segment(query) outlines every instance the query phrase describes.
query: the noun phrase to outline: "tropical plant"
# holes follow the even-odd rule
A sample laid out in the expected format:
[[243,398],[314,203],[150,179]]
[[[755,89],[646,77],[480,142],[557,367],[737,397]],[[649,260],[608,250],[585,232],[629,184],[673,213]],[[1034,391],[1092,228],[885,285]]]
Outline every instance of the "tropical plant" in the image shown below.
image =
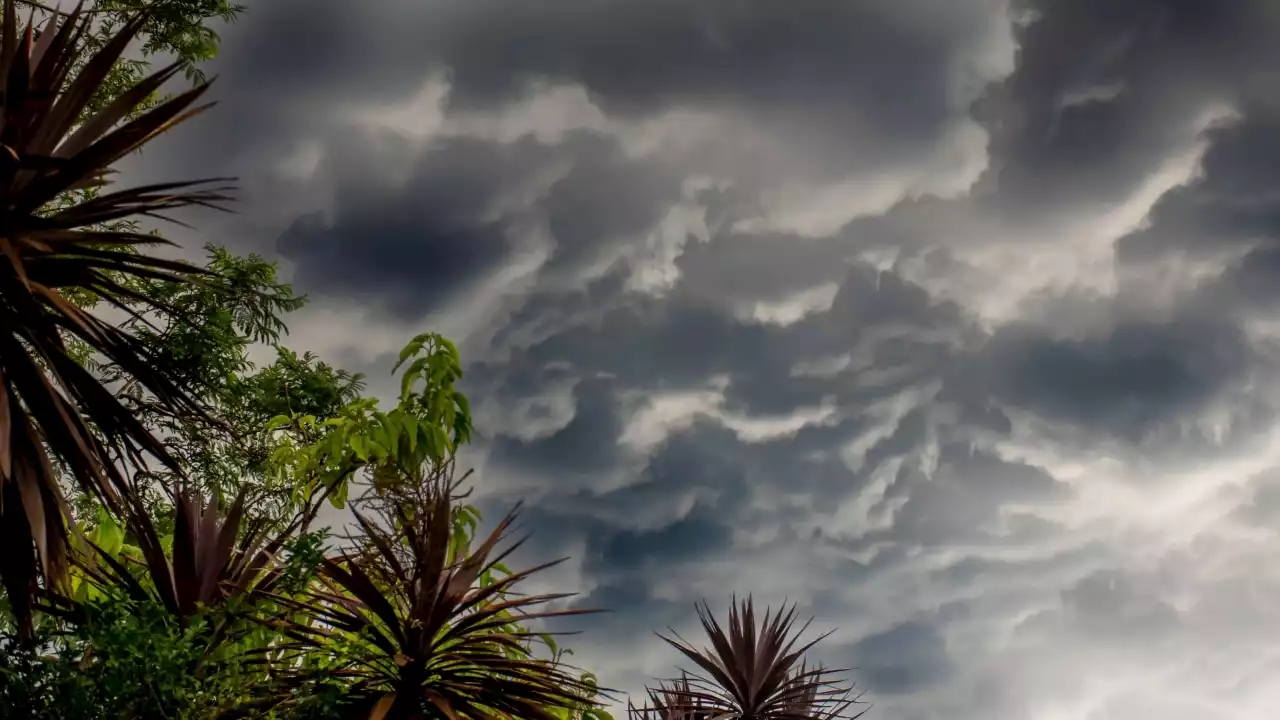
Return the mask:
[[418,335],[403,349],[392,372],[402,369],[399,404],[389,411],[383,411],[375,398],[357,398],[327,420],[308,413],[283,414],[272,418],[267,427],[279,433],[270,463],[277,485],[291,485],[301,499],[324,489],[335,507],[342,508],[353,483],[385,488],[395,485],[427,488],[461,445],[469,441],[472,432],[468,401],[455,387],[462,374],[461,359],[455,344],[434,332]]
[[[4,201],[0,206],[0,344],[0,534],[10,551],[0,556],[0,575],[10,606],[24,632],[31,632],[31,598],[41,583],[55,586],[66,576],[68,535],[60,477],[64,475],[116,511],[133,499],[124,466],[143,464],[148,456],[179,471],[178,464],[161,443],[81,361],[73,347],[79,343],[148,390],[158,403],[184,413],[201,414],[201,403],[139,339],[71,302],[70,293],[88,292],[110,305],[136,314],[122,300],[140,300],[127,279],[190,281],[198,269],[141,251],[165,242],[156,236],[109,224],[132,217],[162,217],[165,212],[192,205],[214,207],[227,198],[216,180],[159,184],[80,195],[68,201],[68,193],[87,188],[105,189],[113,163],[208,106],[193,106],[208,87],[205,83],[166,100],[131,119],[125,119],[179,70],[177,63],[150,75],[86,117],[86,108],[144,22],[145,14],[129,21],[72,75],[90,20],[79,12],[55,17],[37,34],[29,24],[19,37],[14,0],[5,0],[0,43],[0,81],[4,104],[0,114],[0,180]],[[170,310],[159,303],[147,309],[162,315]]]
[[[83,36],[72,68],[79,69],[129,22],[142,15],[143,19],[135,54],[121,58],[112,68],[85,109],[88,114],[94,113],[143,79],[151,65],[151,57],[167,57],[177,62],[188,79],[202,83],[206,78],[201,65],[217,56],[220,40],[210,21],[232,22],[245,10],[244,5],[224,0],[93,0],[88,8],[80,8],[82,17],[93,19]],[[42,0],[16,0],[18,7],[30,11],[33,18],[70,17],[72,13],[59,7],[64,3]],[[134,112],[145,111],[163,98],[158,93],[144,101]]]
[[[452,386],[460,373],[456,348],[439,337],[425,334],[407,346],[400,365],[411,379],[395,408],[385,413],[369,400],[357,400],[329,419],[275,419],[274,473],[291,478],[303,503],[290,524],[274,525],[266,518],[250,519],[243,493],[225,511],[188,493],[174,493],[172,521],[163,522],[129,505],[122,523],[101,507],[93,522],[84,520],[69,594],[48,594],[38,638],[56,651],[51,666],[17,651],[7,668],[0,662],[0,698],[29,706],[56,689],[68,700],[39,717],[188,717],[350,718],[376,713],[395,718],[441,716],[440,702],[448,702],[455,718],[489,716],[608,720],[594,676],[571,669],[553,636],[537,625],[546,619],[585,612],[546,609],[559,595],[526,597],[515,594],[519,582],[541,568],[512,574],[502,562],[516,546],[498,548],[510,527],[511,517],[478,543],[479,512],[463,504],[453,472],[455,451],[470,433],[465,401]],[[366,490],[350,504],[359,520],[343,547],[327,547],[303,528],[330,494],[354,484]],[[124,638],[147,650],[154,662],[130,661],[147,672],[132,686],[112,669],[131,655]]]
[[[282,621],[281,607],[266,596],[291,597],[312,581],[319,562],[315,536],[297,533],[305,512],[286,528],[271,530],[265,521],[249,521],[245,527],[244,495],[239,496],[224,514],[215,501],[203,502],[190,492],[176,497],[172,535],[161,535],[146,512],[130,514],[124,527],[111,530],[111,519],[105,517],[78,549],[71,596],[52,595],[41,609],[60,619],[78,641],[79,667],[93,682],[71,684],[76,691],[93,696],[106,692],[111,699],[97,701],[109,718],[127,710],[134,717],[180,717],[203,718],[234,716],[263,703],[269,667],[259,660],[281,636],[271,626]],[[123,657],[132,654],[120,634],[124,633],[164,662],[170,678],[145,676],[131,684],[111,674]],[[126,537],[138,544],[125,546]]]
[[126,529],[137,544],[134,556],[140,558],[141,574],[131,569],[128,556],[116,557],[120,549],[102,547],[90,540],[85,541],[93,556],[77,558],[77,567],[84,575],[84,583],[101,591],[117,590],[136,602],[158,605],[182,624],[197,614],[240,597],[248,597],[276,579],[276,558],[302,520],[268,536],[261,522],[242,528],[245,508],[243,495],[238,496],[224,516],[216,501],[202,502],[198,496],[189,492],[178,495],[175,505],[174,534],[164,539],[147,513],[130,510]]
[[[307,494],[323,489],[339,505],[358,476],[366,490],[350,507],[358,528],[343,548],[321,560],[318,584],[301,598],[274,598],[295,612],[285,631],[297,641],[283,688],[287,698],[305,697],[326,682],[339,681],[341,706],[358,716],[391,719],[509,717],[566,720],[568,714],[608,719],[598,708],[596,680],[565,665],[551,633],[532,630],[530,624],[590,611],[548,609],[548,604],[568,596],[559,594],[525,596],[514,593],[517,584],[556,562],[513,573],[502,563],[523,541],[501,547],[515,518],[514,510],[475,548],[471,540],[480,519],[476,509],[461,504],[460,479],[454,477],[454,454],[471,432],[466,400],[454,387],[462,372],[456,346],[436,334],[416,336],[401,354],[396,369],[404,367],[399,405],[385,413],[368,401],[357,401],[333,420],[317,424],[313,418],[278,418],[278,427],[311,426],[325,433],[308,447],[283,445],[277,459]],[[306,662],[317,653],[328,655],[330,663]],[[538,644],[551,650],[552,657],[537,657]]]
[[545,604],[566,596],[561,594],[517,595],[513,592],[519,582],[554,562],[516,573],[502,574],[500,564],[519,543],[500,549],[515,514],[507,516],[476,549],[459,548],[453,541],[453,502],[442,492],[423,507],[396,499],[376,501],[377,514],[370,519],[356,509],[360,544],[321,563],[321,584],[306,600],[293,604],[307,620],[290,628],[303,647],[317,652],[342,647],[340,666],[324,668],[328,675],[350,681],[343,701],[361,717],[413,720],[429,717],[464,718],[508,717],[559,720],[556,709],[573,707],[598,690],[561,663],[534,656],[531,646],[547,635],[529,630],[526,624],[588,611],[544,609]]
[[0,639],[0,715],[27,720],[138,720],[217,717],[242,704],[253,685],[252,667],[209,652],[207,641],[213,627],[224,621],[225,613],[210,612],[193,616],[181,625],[161,606],[111,593],[86,604],[84,617],[74,625],[43,623],[35,630],[35,644],[20,644],[11,637]]
[[[278,280],[276,266],[255,255],[239,256],[210,246],[201,283],[154,281],[137,284],[140,295],[174,309],[181,320],[147,322],[131,317],[121,326],[154,350],[155,355],[196,391],[215,422],[198,414],[173,412],[135,383],[124,382],[118,367],[100,367],[100,374],[121,388],[118,395],[147,428],[160,437],[196,489],[207,495],[228,497],[243,493],[251,516],[286,526],[296,510],[289,481],[271,475],[270,460],[281,430],[267,426],[273,417],[300,415],[328,419],[340,413],[363,389],[363,377],[327,365],[309,353],[297,354],[278,344],[287,329],[281,316],[303,307],[306,299]],[[169,468],[157,467],[133,475],[136,491],[146,495],[146,505],[157,508],[156,519],[162,523],[169,500],[163,490],[182,479]],[[247,356],[254,344],[275,347],[276,361],[259,368]],[[297,437],[298,442],[312,442],[314,437]]]
[[735,599],[731,604],[727,629],[716,620],[705,601],[697,606],[699,621],[712,646],[699,650],[672,632],[672,636],[658,635],[701,669],[648,689],[649,703],[643,707],[629,707],[632,716],[638,720],[649,717],[665,720],[852,720],[867,710],[853,711],[862,704],[851,686],[841,681],[838,670],[809,669],[804,662],[805,654],[829,634],[801,643],[809,622],[796,629],[796,606],[785,607],[773,615],[768,609],[758,625],[753,602],[750,596],[740,603]]

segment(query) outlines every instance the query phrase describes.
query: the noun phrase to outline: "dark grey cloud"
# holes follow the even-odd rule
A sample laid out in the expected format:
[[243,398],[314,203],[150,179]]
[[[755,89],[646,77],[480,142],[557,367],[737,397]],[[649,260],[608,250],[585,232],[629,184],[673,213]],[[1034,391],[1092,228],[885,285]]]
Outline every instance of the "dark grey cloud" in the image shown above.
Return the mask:
[[1266,0],[1224,3],[1211,0],[1138,0],[1120,3],[1097,0],[1070,2],[1028,0],[1014,4],[1026,19],[1016,34],[1019,47],[1016,70],[977,104],[974,112],[992,132],[993,177],[999,202],[1014,212],[1044,213],[1079,204],[1097,208],[1124,196],[1179,148],[1204,114],[1216,104],[1232,104],[1275,93],[1280,57],[1272,41],[1280,20]]
[[[973,66],[1002,27],[991,0],[963,0],[941,11],[922,2],[825,3],[806,0],[772,7],[746,2],[585,3],[568,1],[532,6],[523,3],[385,2],[367,14],[339,4],[278,2],[223,30],[224,56],[217,64],[221,122],[204,127],[199,143],[183,144],[180,165],[247,175],[251,192],[275,200],[254,214],[290,211],[278,197],[295,191],[279,178],[280,167],[320,154],[320,167],[308,173],[335,187],[324,225],[307,215],[284,220],[296,228],[283,250],[317,281],[340,288],[384,267],[377,248],[366,259],[346,247],[409,234],[402,243],[427,249],[433,241],[469,247],[444,253],[441,265],[462,277],[423,277],[424,306],[504,255],[508,218],[472,218],[437,183],[464,162],[480,166],[463,174],[462,182],[477,198],[505,194],[530,170],[552,161],[572,169],[550,189],[539,214],[558,248],[550,269],[603,252],[599,243],[650,230],[690,174],[733,175],[742,187],[786,185],[791,177],[754,172],[767,166],[816,179],[835,178],[920,154],[939,142],[964,110],[956,100],[958,78],[981,75]],[[525,141],[515,148],[443,147],[380,147],[352,126],[409,101],[432,78],[446,78],[445,117],[464,123],[474,110],[501,111],[548,83],[577,84],[612,121],[644,123],[671,111],[707,113],[716,118],[708,130],[673,122],[667,132],[701,138],[675,155],[682,167],[674,173],[623,157],[605,138],[556,143],[538,153]],[[417,182],[392,187],[380,156],[389,152],[419,168]],[[232,242],[266,241],[263,227],[228,227]],[[499,157],[515,177],[494,177],[481,168],[492,167]],[[398,266],[407,275],[415,257]],[[332,282],[350,270],[351,282]]]
[[[769,328],[738,323],[726,311],[708,304],[673,305],[650,298],[637,297],[629,302],[609,310],[598,323],[571,327],[526,349],[515,363],[539,365],[570,361],[583,374],[609,372],[628,387],[671,388],[688,388],[698,385],[712,375],[730,371],[741,362],[759,363],[767,361]],[[774,347],[776,352],[783,353],[785,349]]]
[[[239,171],[251,195],[240,218],[217,230],[237,246],[274,252],[326,311],[294,340],[383,369],[400,331],[406,338],[431,318],[462,339],[479,436],[472,458],[487,515],[527,495],[525,561],[572,555],[545,582],[584,591],[573,604],[616,611],[582,619],[578,658],[629,691],[674,663],[650,632],[691,628],[695,598],[721,606],[731,591],[795,600],[839,631],[823,654],[874,691],[879,713],[908,718],[1106,717],[1126,708],[1142,716],[1170,691],[1231,698],[1237,718],[1269,717],[1280,690],[1255,680],[1269,647],[1246,630],[1268,611],[1243,597],[1278,588],[1272,484],[1229,480],[1277,464],[1266,444],[1275,423],[1274,339],[1261,321],[1275,308],[1276,232],[1276,10],[1264,0],[1025,0],[975,0],[547,2],[412,0],[348,3],[278,0],[227,29],[219,92],[225,104],[193,143],[170,142],[144,172]],[[1163,680],[1119,700],[1098,696],[1096,684],[1157,667]],[[1151,209],[1125,204],[1173,162],[1176,177]],[[985,157],[988,169],[969,195],[962,191]],[[1215,690],[1186,690],[1211,675]]]
[[834,242],[829,238],[815,239],[769,233],[732,235],[717,239],[725,242],[690,242],[677,261],[686,292],[705,298],[732,302],[779,301],[824,283],[840,282],[848,272],[847,258],[852,257],[851,248],[845,243]]
[[[253,113],[262,115],[268,100],[276,102],[271,114],[293,116],[327,100],[315,88],[328,86],[348,89],[350,102],[377,102],[412,94],[428,69],[447,68],[454,88],[449,103],[454,108],[493,107],[524,93],[532,82],[578,82],[609,112],[638,116],[671,107],[730,108],[779,129],[789,128],[797,134],[848,135],[855,119],[878,142],[847,149],[845,157],[883,152],[888,137],[899,144],[931,141],[950,116],[955,76],[952,61],[982,45],[997,25],[986,11],[995,6],[986,0],[963,0],[942,8],[919,2],[830,3],[806,0],[773,6],[748,2],[662,1],[641,5],[613,0],[590,3],[563,1],[533,5],[517,2],[383,2],[377,14],[353,18],[354,10],[339,3],[276,2],[251,24],[229,31],[224,73],[232,79],[254,78],[254,89],[237,89],[257,101]],[[810,147],[814,160],[824,160],[831,147]]]
[[1211,253],[1245,247],[1274,237],[1276,228],[1275,211],[1276,164],[1280,159],[1280,142],[1276,138],[1280,123],[1280,108],[1254,102],[1242,107],[1240,117],[1205,133],[1209,146],[1201,162],[1200,175],[1195,181],[1167,193],[1152,210],[1150,225],[1120,240],[1117,246],[1122,259],[1133,264],[1159,257],[1162,253],[1194,251]]
[[898,475],[887,499],[897,494],[906,499],[895,519],[895,531],[903,543],[945,544],[963,539],[976,540],[993,531],[990,527],[1003,505],[1027,501],[1066,499],[1070,492],[1044,470],[1028,464],[1005,461],[986,453],[976,452],[957,443],[946,446],[941,451],[938,470],[928,479],[909,472]]
[[1280,111],[1271,101],[1241,105],[1238,116],[1206,134],[1209,145],[1195,181],[1167,193],[1153,209],[1147,226],[1117,241],[1117,257],[1122,266],[1140,277],[1149,267],[1187,262],[1203,264],[1208,276],[1197,283],[1192,301],[1216,315],[1220,323],[1238,318],[1257,318],[1273,314],[1277,307],[1278,252],[1280,248],[1280,147]]
[[[651,227],[679,193],[679,186],[653,168],[627,166],[616,143],[605,137],[581,131],[552,146],[528,137],[506,144],[464,137],[436,140],[420,151],[394,139],[368,138],[335,147],[321,165],[332,169],[335,182],[331,209],[298,217],[276,242],[279,255],[296,263],[296,282],[306,291],[374,296],[390,301],[396,313],[415,318],[440,307],[505,265],[519,252],[535,249],[528,237],[529,226],[547,227],[555,243],[554,255],[544,271],[573,270],[596,261],[614,243],[627,240]],[[377,173],[408,152],[413,163],[407,181]],[[549,172],[561,175],[552,182],[544,180]],[[538,199],[522,201],[530,193]]]
[[494,438],[493,457],[495,461],[535,466],[553,475],[588,475],[605,471],[617,463],[618,455],[617,442],[622,432],[622,423],[613,390],[614,382],[603,379],[587,379],[578,384],[572,391],[575,411],[572,419],[562,428],[545,437],[532,440],[524,440],[503,436]]
[[[510,147],[464,139],[440,143],[424,152],[409,181],[398,186],[392,178],[363,176],[338,178],[330,219],[318,212],[300,217],[280,236],[276,247],[281,256],[296,263],[296,281],[304,291],[322,290],[327,294],[357,293],[389,300],[399,313],[420,313],[440,304],[501,265],[513,249],[504,220],[491,217],[493,203],[518,187],[520,174],[527,175],[547,159],[544,151],[529,142]],[[372,157],[366,160],[374,165],[387,158]]]
[[[562,429],[532,442],[495,436],[497,458],[515,457],[560,471],[567,466],[551,464],[554,457],[574,464],[597,458],[601,463],[587,466],[599,472],[618,459],[615,444],[622,434],[622,404],[616,395],[625,391],[648,393],[699,390],[712,378],[724,378],[724,410],[750,415],[782,415],[829,400],[848,406],[877,401],[942,375],[955,357],[947,342],[963,323],[955,306],[933,303],[925,292],[890,273],[880,273],[868,267],[840,265],[844,278],[831,307],[785,328],[742,321],[729,310],[693,295],[667,299],[632,297],[586,322],[572,322],[576,311],[562,306],[556,314],[569,325],[497,362],[476,362],[466,380],[474,391],[510,404],[532,397],[557,378],[576,377],[585,379],[572,392],[576,413]],[[866,344],[869,363],[898,371],[881,383],[864,386],[850,382],[855,376],[798,379],[793,373],[798,360],[850,351]],[[839,425],[803,428],[776,449],[787,458],[792,450],[824,450],[868,421],[849,420]],[[959,397],[959,404],[978,416],[990,412],[982,403]],[[881,326],[893,326],[897,332],[881,340],[874,332]],[[914,440],[910,431],[904,433],[908,447]],[[553,312],[543,305],[539,318]]]
[[944,637],[932,626],[918,621],[900,624],[883,632],[863,638],[852,649],[852,656],[856,658],[859,675],[864,678],[869,689],[880,695],[890,695],[918,692],[946,679],[950,672],[952,663],[947,651]]
[[658,560],[663,566],[694,561],[724,547],[732,541],[731,530],[714,512],[696,507],[691,513],[667,526],[656,530],[625,531],[615,534],[602,544],[595,559],[602,565],[610,567],[640,567],[651,566]]
[[569,267],[575,268],[597,261],[609,245],[643,236],[654,227],[669,207],[680,199],[680,179],[662,168],[630,162],[617,144],[608,138],[587,134],[575,134],[561,151],[562,162],[567,153],[574,158],[572,169],[548,188],[544,202],[548,230],[555,242],[556,250],[547,270],[553,271]]
[[1136,322],[1120,324],[1098,337],[1078,339],[1048,337],[1039,330],[1009,326],[996,333],[985,348],[979,362],[992,383],[990,389],[994,396],[1040,414],[1137,442],[1163,424],[1196,412],[1219,395],[1223,385],[1241,376],[1253,360],[1249,342],[1240,328],[1217,317],[1187,317],[1168,322]]
[[[715,108],[729,106],[759,122],[797,134],[848,135],[856,122],[880,140],[905,143],[933,141],[950,115],[950,59],[987,30],[982,17],[956,8],[926,21],[919,7],[894,8],[890,3],[832,3],[805,0],[772,6],[735,2],[580,3],[527,4],[507,3],[498,8],[474,8],[462,13],[440,44],[440,61],[451,68],[455,91],[452,101],[461,106],[489,105],[520,93],[528,82],[547,79],[582,83],[606,111],[640,115],[665,107]],[[881,153],[885,146],[855,143],[842,153],[850,158]],[[834,146],[826,144],[809,149],[815,161],[824,162]],[[892,77],[877,70],[887,64],[896,68]]]

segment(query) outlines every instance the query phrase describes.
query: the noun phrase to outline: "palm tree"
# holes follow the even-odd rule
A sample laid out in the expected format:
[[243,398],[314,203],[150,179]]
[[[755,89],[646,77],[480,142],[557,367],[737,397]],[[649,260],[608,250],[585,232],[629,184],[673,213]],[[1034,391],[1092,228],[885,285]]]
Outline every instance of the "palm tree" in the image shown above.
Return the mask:
[[[527,628],[546,619],[591,613],[583,609],[552,610],[545,606],[569,594],[519,594],[517,586],[532,575],[560,561],[506,574],[502,563],[523,541],[503,545],[516,515],[513,510],[474,549],[455,543],[453,483],[436,487],[429,492],[375,492],[360,503],[374,508],[372,518],[352,508],[359,530],[351,550],[324,558],[320,568],[320,586],[303,602],[278,597],[282,604],[295,608],[304,619],[286,628],[303,652],[338,652],[339,662],[320,671],[326,677],[346,681],[343,702],[355,717],[388,720],[519,718],[530,720],[563,720],[566,709],[596,706],[597,693],[609,694],[585,677],[577,677],[559,658],[545,659],[533,655],[532,644],[549,636]],[[287,679],[287,686],[304,687],[316,681],[315,670],[304,670]]]
[[775,615],[767,611],[758,626],[752,598],[732,603],[727,630],[715,619],[705,601],[696,607],[701,624],[712,646],[700,651],[674,634],[660,637],[701,668],[702,674],[684,673],[680,679],[663,682],[648,690],[649,702],[644,708],[629,708],[635,720],[854,720],[867,710],[852,712],[862,702],[851,686],[841,682],[836,671],[817,667],[809,670],[804,661],[805,654],[827,635],[799,644],[809,622],[796,630],[796,607],[784,608]]
[[19,35],[14,0],[5,0],[0,42],[0,544],[0,581],[24,634],[30,631],[31,601],[41,588],[60,584],[67,567],[68,529],[61,478],[68,478],[114,510],[137,501],[125,468],[153,459],[178,470],[164,447],[81,360],[83,350],[118,369],[127,381],[146,388],[161,406],[201,416],[201,405],[144,344],[116,326],[88,312],[75,298],[88,296],[131,315],[169,312],[129,288],[138,281],[190,281],[198,271],[190,265],[146,254],[146,249],[165,242],[120,221],[142,217],[164,218],[163,212],[191,205],[215,206],[226,199],[216,180],[157,184],[116,191],[107,184],[112,165],[166,130],[208,107],[195,105],[207,83],[144,108],[179,68],[176,64],[160,70],[90,114],[86,110],[144,21],[143,15],[127,23],[98,52],[85,59],[82,48],[91,21],[79,11],[54,17],[37,33],[30,22]]

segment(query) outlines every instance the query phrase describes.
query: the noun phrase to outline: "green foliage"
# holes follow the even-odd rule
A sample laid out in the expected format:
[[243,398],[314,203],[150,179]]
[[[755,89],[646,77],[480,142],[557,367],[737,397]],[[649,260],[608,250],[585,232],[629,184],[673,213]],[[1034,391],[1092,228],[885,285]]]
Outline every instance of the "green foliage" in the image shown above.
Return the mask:
[[327,529],[300,533],[285,543],[284,548],[288,561],[281,570],[279,580],[280,591],[287,596],[298,594],[304,591],[310,582],[314,580],[324,557],[328,535]]
[[330,418],[339,415],[347,405],[356,399],[365,385],[360,375],[331,367],[309,351],[300,355],[284,347],[276,346],[277,357],[274,363],[253,374],[237,378],[233,385],[235,395],[244,401],[246,414],[240,421],[246,431],[251,428],[265,432],[272,430],[270,422],[275,417],[299,415],[321,418]]
[[[561,720],[614,720],[613,715],[599,705],[599,697],[600,693],[597,679],[595,675],[588,671],[583,671],[579,678],[580,686],[582,691],[578,700],[561,707],[552,708],[552,713]],[[564,654],[572,654],[567,649],[562,652],[555,649],[553,643],[553,652],[558,659]]]
[[[319,367],[314,358],[282,350],[275,364],[258,371],[224,348],[247,348],[247,332],[232,321],[213,326],[197,344],[208,351],[190,358],[192,376],[210,378],[203,386],[215,398],[222,387],[256,388],[258,392],[232,392],[260,414],[287,389],[304,388],[302,407],[330,415],[281,414],[264,423],[271,482],[290,489],[294,518],[265,573],[234,585],[250,592],[208,595],[198,606],[168,596],[158,580],[167,577],[195,588],[211,571],[231,580],[260,545],[245,536],[226,562],[200,564],[207,551],[179,551],[209,546],[243,511],[239,502],[224,520],[192,503],[179,504],[179,522],[163,522],[152,513],[129,515],[122,522],[100,507],[85,506],[76,566],[66,596],[54,599],[40,625],[44,656],[16,651],[0,668],[0,699],[12,697],[15,707],[44,707],[50,697],[61,698],[37,717],[172,717],[176,718],[261,717],[308,719],[363,717],[381,707],[390,719],[416,717],[413,704],[381,703],[386,697],[411,697],[416,686],[449,693],[462,717],[501,711],[503,703],[524,703],[517,716],[562,720],[612,720],[599,706],[599,690],[591,673],[573,673],[553,635],[526,629],[528,620],[565,614],[529,610],[555,596],[525,597],[511,590],[527,573],[513,573],[493,550],[509,519],[477,547],[480,511],[455,499],[454,455],[472,434],[467,402],[456,387],[463,371],[456,346],[438,335],[425,334],[411,340],[398,361],[402,392],[393,408],[383,409],[371,398],[346,399],[357,391],[334,381],[344,374]],[[411,655],[446,675],[370,675],[360,672],[381,651],[370,630],[401,636],[419,624],[417,594],[434,586],[425,576],[394,571],[403,562],[424,563],[450,591],[428,615],[444,623],[422,645],[405,645],[384,669]],[[339,504],[354,483],[369,490],[352,505],[390,510],[377,524],[364,523],[342,549],[297,520],[325,496]],[[367,627],[343,626],[334,612],[361,604],[376,609],[379,597],[397,598],[399,631],[392,630],[391,615],[356,615]],[[237,302],[206,303],[198,293],[219,292],[217,283],[170,296],[192,306],[234,308]],[[171,333],[147,328],[149,342],[187,346],[196,330]],[[341,564],[354,562],[377,578],[372,585],[346,584]],[[490,695],[446,690],[458,684],[491,683]],[[243,438],[208,436],[230,454]],[[229,399],[218,416],[247,424],[251,414],[231,415]],[[213,367],[228,369],[232,381],[219,384]],[[273,275],[256,272],[257,285],[274,285]],[[522,677],[534,682],[527,690],[508,685]],[[223,265],[234,267],[239,260],[220,255]],[[142,673],[130,681],[125,667]]]
[[251,670],[235,658],[210,658],[207,652],[207,635],[220,618],[201,616],[184,625],[178,623],[158,605],[108,595],[85,605],[84,619],[67,631],[49,630],[41,634],[39,649],[27,649],[10,639],[0,640],[0,705],[10,717],[56,720],[116,720],[120,718],[211,718],[245,701]]
[[[16,713],[5,716],[55,719],[182,718],[201,720],[231,716],[278,717],[273,712],[253,713],[270,681],[261,662],[264,653],[285,639],[270,623],[283,616],[278,601],[263,595],[228,599],[225,603],[203,606],[190,615],[177,614],[152,594],[137,595],[124,585],[91,580],[83,570],[76,575],[76,591],[41,619],[34,648],[19,642],[12,626],[0,629],[0,706]],[[287,543],[274,570],[277,598],[299,594],[315,581],[325,547],[326,531],[299,533]],[[154,585],[138,551],[124,543],[121,530],[105,518],[87,538],[128,568],[135,581]],[[317,685],[298,705],[301,714],[286,717],[326,718],[323,710],[333,705],[326,689]],[[171,539],[165,553],[172,554]]]
[[[287,329],[282,316],[304,307],[306,299],[278,280],[276,265],[255,255],[235,256],[223,249],[210,247],[205,268],[209,274],[199,282],[145,282],[134,285],[140,297],[177,310],[164,323],[149,317],[130,318],[124,326],[198,390],[211,415],[172,414],[137,385],[126,382],[117,368],[103,364],[97,368],[106,381],[120,383],[119,395],[149,430],[164,438],[164,444],[205,493],[227,496],[248,489],[254,513],[281,522],[292,508],[292,488],[273,485],[269,464],[280,434],[267,429],[269,418],[296,410],[322,419],[335,416],[360,395],[364,378],[330,366],[309,352],[301,355],[277,344]],[[175,479],[172,473],[159,469],[137,476],[153,505],[163,506],[162,487]],[[274,363],[258,368],[249,360],[248,351],[256,343],[274,346],[277,354]],[[310,437],[297,437],[298,442],[308,442]]]
[[[136,57],[122,59],[112,70],[89,104],[90,113],[95,112],[136,84],[144,77],[151,64],[151,59],[158,56],[171,58],[179,62],[188,80],[202,82],[207,78],[200,65],[215,58],[219,48],[220,39],[210,21],[233,22],[245,9],[244,5],[224,0],[94,0],[87,11],[94,21],[92,29],[83,40],[83,54],[74,67],[78,69],[92,53],[99,50],[133,17],[142,11],[147,14],[141,28],[142,41]],[[18,4],[30,8],[37,17],[65,16],[65,12],[54,7],[59,3],[28,0],[18,0]],[[159,97],[153,96],[143,108],[155,103]]]
[[396,369],[402,368],[400,403],[390,411],[380,410],[376,399],[362,398],[348,404],[334,416],[324,420],[312,414],[282,414],[270,419],[268,427],[280,434],[272,460],[277,485],[293,483],[296,502],[324,489],[335,507],[344,507],[353,478],[362,477],[381,490],[395,483],[424,483],[429,473],[449,461],[460,445],[470,440],[471,424],[467,400],[455,387],[463,372],[456,345],[439,335],[428,333],[414,338],[401,353]]

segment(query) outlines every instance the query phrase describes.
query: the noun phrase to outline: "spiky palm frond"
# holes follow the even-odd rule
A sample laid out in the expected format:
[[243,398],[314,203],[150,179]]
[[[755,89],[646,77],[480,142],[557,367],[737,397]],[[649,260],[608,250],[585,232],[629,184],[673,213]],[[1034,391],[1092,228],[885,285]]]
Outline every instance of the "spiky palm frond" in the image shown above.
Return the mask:
[[647,688],[648,704],[639,708],[632,705],[628,706],[629,715],[634,718],[652,718],[656,720],[710,720],[714,712],[695,694],[687,674],[679,679],[660,683],[655,687]]
[[659,636],[700,668],[701,674],[685,674],[680,680],[661,684],[649,690],[649,706],[631,709],[634,718],[652,717],[663,720],[852,720],[866,710],[850,714],[851,709],[860,704],[851,687],[840,683],[837,670],[808,669],[803,660],[806,653],[827,635],[800,644],[800,639],[810,623],[796,628],[796,609],[794,605],[773,614],[768,609],[758,625],[752,598],[731,604],[727,629],[720,625],[705,602],[696,606],[700,622],[712,646],[700,650],[678,637]]
[[114,191],[106,187],[111,166],[161,133],[206,108],[193,106],[208,84],[177,95],[136,116],[135,111],[180,69],[175,64],[151,75],[86,119],[84,110],[141,26],[143,17],[130,21],[88,61],[78,62],[89,22],[79,9],[65,17],[56,14],[38,34],[30,23],[19,36],[14,0],[5,0],[0,42],[0,532],[7,551],[0,556],[0,580],[22,628],[30,629],[31,600],[41,582],[56,586],[67,569],[68,529],[59,478],[66,475],[118,512],[131,493],[119,464],[151,458],[174,464],[164,447],[69,350],[69,340],[79,341],[153,394],[158,403],[200,415],[200,405],[143,343],[71,302],[69,294],[88,292],[130,315],[163,310],[129,288],[131,279],[186,280],[199,271],[189,265],[139,252],[163,240],[112,224],[129,218],[154,217],[183,206],[215,206],[226,199],[218,180],[159,184]]
[[314,650],[332,651],[334,639],[347,646],[345,666],[335,674],[351,681],[348,699],[360,717],[412,720],[428,717],[559,720],[554,709],[581,706],[584,697],[594,697],[598,689],[575,676],[565,666],[532,656],[529,646],[536,636],[524,623],[590,612],[585,610],[548,610],[541,607],[568,594],[519,595],[512,592],[518,583],[557,562],[502,576],[493,572],[520,543],[498,550],[516,516],[510,513],[477,548],[451,560],[452,504],[443,493],[427,507],[409,508],[399,502],[376,523],[356,511],[355,516],[370,547],[326,560],[320,569],[324,588],[298,607],[320,624],[294,624],[289,633]]
[[93,556],[78,558],[79,568],[100,588],[118,590],[135,600],[154,602],[182,623],[200,612],[222,604],[230,597],[244,597],[271,590],[276,579],[278,553],[301,522],[301,515],[286,527],[268,532],[265,522],[254,522],[242,529],[245,516],[245,495],[241,493],[223,515],[215,498],[205,501],[195,493],[183,492],[176,497],[174,509],[174,530],[171,548],[167,553],[159,533],[147,513],[129,511],[126,524],[142,558],[140,572],[134,572],[128,560],[117,558],[90,543]]

